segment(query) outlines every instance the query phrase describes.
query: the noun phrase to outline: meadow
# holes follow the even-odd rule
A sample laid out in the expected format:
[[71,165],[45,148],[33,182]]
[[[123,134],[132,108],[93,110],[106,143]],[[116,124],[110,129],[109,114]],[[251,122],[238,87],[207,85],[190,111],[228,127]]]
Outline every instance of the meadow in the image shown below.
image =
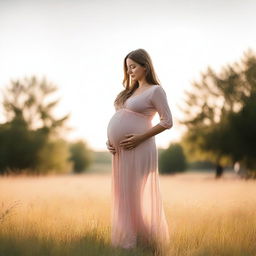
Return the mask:
[[[109,173],[87,173],[89,174],[38,177],[16,176],[0,176],[0,256],[44,256],[48,255],[55,256],[91,256],[102,255],[107,256],[118,255],[122,256],[143,255],[154,255],[150,252],[140,248],[129,251],[122,249],[112,248],[110,244],[110,206],[111,178]],[[215,180],[213,172],[198,172],[197,171],[169,176],[160,174],[160,184],[171,237],[169,252],[165,255],[176,256],[252,256],[256,255],[256,185],[254,180],[241,180],[232,173],[224,173],[223,179]]]

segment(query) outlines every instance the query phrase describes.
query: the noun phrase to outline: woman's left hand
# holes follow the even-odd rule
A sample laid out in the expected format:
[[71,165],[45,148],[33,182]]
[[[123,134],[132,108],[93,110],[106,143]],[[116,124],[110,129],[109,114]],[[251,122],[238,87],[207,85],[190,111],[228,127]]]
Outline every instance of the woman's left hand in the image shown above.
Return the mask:
[[129,134],[125,135],[126,139],[125,139],[121,141],[120,140],[119,146],[124,147],[124,149],[132,149],[136,147],[138,145],[143,141],[143,138],[141,134]]

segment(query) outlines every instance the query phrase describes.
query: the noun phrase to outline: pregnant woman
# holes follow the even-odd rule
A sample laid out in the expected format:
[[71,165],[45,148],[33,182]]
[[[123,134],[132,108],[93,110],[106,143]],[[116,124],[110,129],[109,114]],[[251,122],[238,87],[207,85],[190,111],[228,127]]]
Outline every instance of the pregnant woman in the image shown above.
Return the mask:
[[[166,129],[170,129],[173,125],[172,115],[168,103],[166,94],[159,82],[153,67],[152,61],[148,53],[143,49],[138,49],[129,53],[124,60],[124,77],[123,84],[125,89],[118,94],[115,100],[114,105],[116,111],[109,123],[107,129],[107,146],[112,155],[112,187],[111,242],[114,247],[129,248],[134,248],[138,245],[153,248],[155,252],[161,252],[168,245],[170,237],[166,218],[163,206],[159,184],[158,161],[158,157],[154,135],[158,134]],[[161,121],[153,127],[151,122],[157,111]]]

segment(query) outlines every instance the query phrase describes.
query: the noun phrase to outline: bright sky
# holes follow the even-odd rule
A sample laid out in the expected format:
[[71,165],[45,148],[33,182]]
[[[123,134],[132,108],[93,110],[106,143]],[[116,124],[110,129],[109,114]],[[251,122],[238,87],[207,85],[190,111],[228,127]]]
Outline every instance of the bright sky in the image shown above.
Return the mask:
[[[160,81],[167,94],[169,104],[173,115],[174,125],[171,129],[156,135],[157,146],[166,148],[170,142],[177,142],[184,129],[175,123],[177,119],[182,118],[178,105],[182,106],[184,99],[184,90],[190,87],[192,81],[197,80],[208,65],[218,71],[222,66],[239,60],[247,49],[255,47],[256,39],[255,26],[256,18],[255,14],[256,4],[253,0],[249,1],[229,0],[224,1],[196,0],[187,1],[183,0],[176,1],[154,0],[131,1],[111,0],[90,0],[86,1],[70,0],[18,1],[0,1],[0,88],[5,88],[11,79],[16,79],[31,75],[46,76],[48,80],[55,83],[60,88],[56,95],[61,97],[56,114],[61,116],[71,111],[71,118],[67,124],[75,129],[66,136],[70,140],[82,138],[95,150],[106,150],[107,130],[108,121],[114,113],[113,101],[118,92],[122,91],[123,67],[123,60],[126,54],[132,50],[139,48],[145,48],[151,56]],[[160,120],[157,114],[153,120],[153,124],[157,124]],[[4,121],[1,107],[0,122]]]

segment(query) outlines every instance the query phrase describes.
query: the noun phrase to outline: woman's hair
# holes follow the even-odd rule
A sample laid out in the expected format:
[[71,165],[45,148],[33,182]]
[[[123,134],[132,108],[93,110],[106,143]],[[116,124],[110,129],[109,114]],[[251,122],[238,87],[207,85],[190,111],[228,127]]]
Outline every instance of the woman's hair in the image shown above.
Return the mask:
[[114,102],[114,105],[118,106],[122,106],[126,100],[130,97],[135,89],[139,87],[139,85],[138,81],[132,81],[130,78],[129,74],[127,74],[127,66],[126,61],[128,57],[130,59],[142,66],[146,68],[146,72],[145,77],[147,83],[153,85],[160,85],[159,79],[158,78],[155,72],[151,58],[147,52],[143,49],[138,49],[128,53],[124,59],[123,65],[124,73],[123,86],[126,88],[118,94]]

